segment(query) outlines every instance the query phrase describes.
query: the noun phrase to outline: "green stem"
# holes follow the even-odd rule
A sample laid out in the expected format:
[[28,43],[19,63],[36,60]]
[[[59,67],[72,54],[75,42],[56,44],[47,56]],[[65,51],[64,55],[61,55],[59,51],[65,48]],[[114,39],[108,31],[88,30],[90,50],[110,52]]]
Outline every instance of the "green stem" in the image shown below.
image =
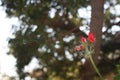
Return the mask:
[[101,79],[101,80],[105,80],[104,79],[100,73],[94,62],[92,57],[90,53],[89,56],[89,57],[93,67]]

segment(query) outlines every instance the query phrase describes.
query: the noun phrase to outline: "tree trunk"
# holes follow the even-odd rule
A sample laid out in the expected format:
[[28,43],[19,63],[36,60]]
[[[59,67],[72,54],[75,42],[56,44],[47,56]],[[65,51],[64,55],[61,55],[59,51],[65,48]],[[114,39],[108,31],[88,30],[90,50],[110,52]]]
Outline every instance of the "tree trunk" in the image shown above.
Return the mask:
[[[102,33],[103,19],[104,4],[104,0],[91,0],[91,6],[92,8],[91,15],[90,30],[95,36],[95,40],[94,51],[95,53],[93,55],[93,59],[97,65],[98,63],[98,56],[100,51],[101,39]],[[93,66],[92,66],[90,61],[88,58],[85,63],[83,73],[80,74],[84,74],[82,76],[82,80],[93,80],[93,78],[95,75],[96,74],[94,68],[93,70]]]

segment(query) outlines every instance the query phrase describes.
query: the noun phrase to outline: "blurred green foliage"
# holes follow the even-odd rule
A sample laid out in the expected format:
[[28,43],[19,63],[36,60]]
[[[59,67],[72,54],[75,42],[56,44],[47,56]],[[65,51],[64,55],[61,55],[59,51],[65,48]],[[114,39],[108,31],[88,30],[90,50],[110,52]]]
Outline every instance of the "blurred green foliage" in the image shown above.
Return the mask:
[[114,80],[120,80],[120,64],[118,64],[117,67],[117,74],[114,78]]
[[[82,68],[81,58],[82,60],[81,54],[77,54],[74,50],[74,46],[76,45],[82,35],[83,36],[87,37],[85,33],[78,28],[81,26],[89,26],[89,19],[85,17],[80,17],[79,15],[83,14],[82,13],[78,13],[78,9],[86,9],[91,6],[90,5],[90,0],[1,0],[2,2],[2,6],[5,7],[5,10],[9,18],[10,17],[18,17],[18,18],[21,22],[19,27],[14,25],[13,26],[14,34],[13,32],[14,38],[9,38],[9,47],[10,49],[9,54],[13,54],[16,57],[17,61],[17,71],[20,76],[21,79],[25,77],[23,69],[24,69],[24,66],[28,65],[32,58],[35,57],[39,60],[39,64],[42,65],[42,68],[46,67],[48,68],[48,72],[46,73],[47,77],[48,80],[80,80],[80,72]],[[109,41],[115,46],[116,42],[118,45],[118,37],[115,37],[117,33],[113,34],[111,30],[114,25],[118,25],[119,27],[119,22],[115,22],[115,21],[120,15],[113,14],[110,9],[115,7],[115,5],[119,3],[119,0],[114,1],[117,3],[112,3],[112,1],[106,0],[105,4],[109,7],[105,7],[104,14],[105,12],[104,19],[104,28],[107,28],[106,29],[103,33],[103,42],[101,45],[101,49],[104,53],[108,53],[107,54],[103,54],[103,57],[108,59],[109,60],[107,57],[112,50],[113,53],[116,49],[120,49],[119,45],[115,48],[111,48],[109,43],[107,44],[108,40]],[[55,17],[51,17],[51,15],[53,16]]]

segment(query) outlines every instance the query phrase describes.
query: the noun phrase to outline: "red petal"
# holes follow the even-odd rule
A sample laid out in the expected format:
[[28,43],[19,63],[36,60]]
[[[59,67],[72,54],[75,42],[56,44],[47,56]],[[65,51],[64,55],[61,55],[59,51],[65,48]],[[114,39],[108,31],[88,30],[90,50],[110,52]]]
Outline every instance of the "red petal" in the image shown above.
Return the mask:
[[92,32],[89,32],[88,37],[88,42],[89,42],[93,43],[95,41],[94,36]]
[[82,36],[81,38],[81,42],[85,42],[85,38]]

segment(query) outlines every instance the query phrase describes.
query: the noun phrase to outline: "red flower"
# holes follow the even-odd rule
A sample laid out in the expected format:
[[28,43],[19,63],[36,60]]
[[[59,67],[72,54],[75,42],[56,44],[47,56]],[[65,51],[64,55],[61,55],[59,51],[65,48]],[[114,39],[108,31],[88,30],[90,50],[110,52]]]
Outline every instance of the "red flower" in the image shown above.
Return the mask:
[[93,33],[91,32],[89,32],[88,37],[88,42],[93,43],[94,43],[95,39]]
[[76,49],[74,50],[79,51],[85,49],[85,47],[81,45],[74,48]]
[[85,40],[85,39],[82,35],[81,39],[81,43],[82,41],[84,44]]
[[77,51],[80,51],[81,50],[80,47],[75,47],[76,52]]
[[86,47],[81,45],[80,48],[81,50],[86,49],[84,48]]

